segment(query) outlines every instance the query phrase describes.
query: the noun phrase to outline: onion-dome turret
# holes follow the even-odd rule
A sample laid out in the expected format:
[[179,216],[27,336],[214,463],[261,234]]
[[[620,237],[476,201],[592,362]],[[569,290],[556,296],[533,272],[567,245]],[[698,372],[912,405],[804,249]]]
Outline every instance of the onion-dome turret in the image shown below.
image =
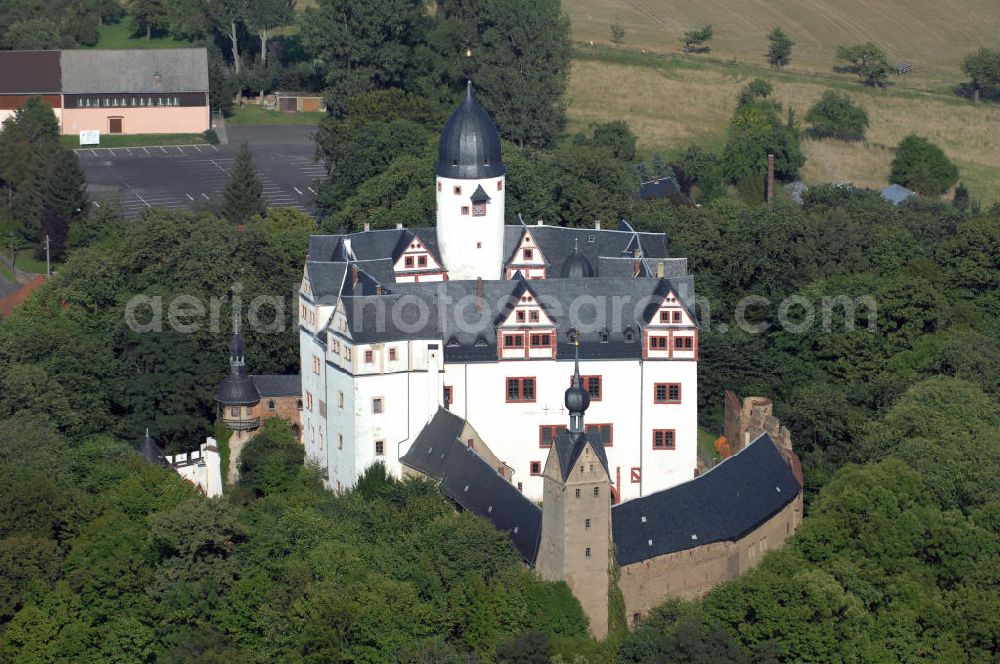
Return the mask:
[[469,80],[465,98],[447,121],[442,131],[439,142],[439,155],[436,167],[436,174],[440,177],[460,179],[482,179],[502,176],[507,171],[501,160],[500,136],[494,121],[475,99],[472,93],[472,84]]

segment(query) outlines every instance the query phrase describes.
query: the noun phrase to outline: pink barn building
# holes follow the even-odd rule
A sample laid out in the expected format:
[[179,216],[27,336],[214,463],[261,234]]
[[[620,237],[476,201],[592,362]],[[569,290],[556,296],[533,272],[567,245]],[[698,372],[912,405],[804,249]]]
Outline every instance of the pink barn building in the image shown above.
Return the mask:
[[21,51],[0,52],[0,121],[11,115],[30,96],[41,96],[54,110],[63,134],[75,135],[82,131],[94,130],[107,134],[198,133],[210,128],[207,52],[203,47],[190,49]]

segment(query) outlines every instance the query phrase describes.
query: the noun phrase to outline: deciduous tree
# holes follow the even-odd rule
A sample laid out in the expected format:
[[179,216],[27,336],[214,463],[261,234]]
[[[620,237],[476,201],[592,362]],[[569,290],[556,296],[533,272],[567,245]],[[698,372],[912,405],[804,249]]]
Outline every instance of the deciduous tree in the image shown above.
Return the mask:
[[772,66],[779,67],[784,67],[789,63],[792,49],[795,43],[788,36],[781,27],[776,27],[768,34],[769,45],[767,56],[767,60]]

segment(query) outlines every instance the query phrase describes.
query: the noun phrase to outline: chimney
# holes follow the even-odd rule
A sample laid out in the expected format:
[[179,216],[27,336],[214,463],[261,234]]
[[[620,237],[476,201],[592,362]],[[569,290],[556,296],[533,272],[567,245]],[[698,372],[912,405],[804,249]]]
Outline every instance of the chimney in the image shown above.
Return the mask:
[[597,230],[601,230],[601,222],[600,220],[596,220],[595,223],[595,229]]
[[657,277],[662,279],[665,275],[665,263],[661,260],[657,265]]
[[365,222],[364,225],[364,230],[365,232],[369,232],[371,229],[370,222]]
[[382,296],[382,288],[381,284],[377,284],[375,290],[375,294],[380,296],[381,294]]
[[481,277],[477,277],[476,282],[476,308],[481,311],[483,307],[483,282]]
[[396,227],[397,230],[401,230],[404,227],[402,222],[397,222]]
[[767,201],[769,205],[773,205],[775,178],[775,154],[768,154],[768,161],[767,186]]
[[356,265],[351,265],[351,271],[352,287],[356,286],[359,280],[358,269]]

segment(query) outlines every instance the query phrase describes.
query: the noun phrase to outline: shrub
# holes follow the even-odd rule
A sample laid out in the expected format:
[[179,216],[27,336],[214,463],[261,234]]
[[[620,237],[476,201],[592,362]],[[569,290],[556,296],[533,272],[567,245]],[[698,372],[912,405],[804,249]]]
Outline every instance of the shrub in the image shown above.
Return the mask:
[[890,180],[928,196],[939,196],[958,180],[958,170],[939,147],[916,135],[910,135],[903,139],[898,148],[896,156],[892,164]]
[[205,141],[209,144],[213,145],[217,145],[221,142],[214,129],[209,129],[203,132],[203,137]]
[[808,130],[809,135],[818,138],[835,138],[846,141],[853,140],[862,140],[869,125],[869,119],[866,112],[862,107],[855,105],[848,96],[832,91],[828,91],[809,109],[804,118],[811,126]]

